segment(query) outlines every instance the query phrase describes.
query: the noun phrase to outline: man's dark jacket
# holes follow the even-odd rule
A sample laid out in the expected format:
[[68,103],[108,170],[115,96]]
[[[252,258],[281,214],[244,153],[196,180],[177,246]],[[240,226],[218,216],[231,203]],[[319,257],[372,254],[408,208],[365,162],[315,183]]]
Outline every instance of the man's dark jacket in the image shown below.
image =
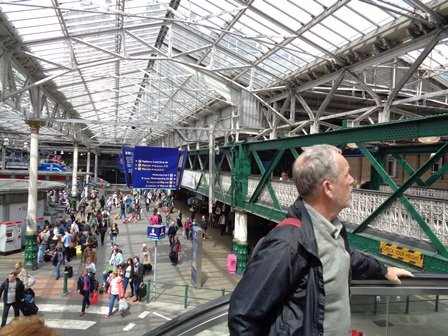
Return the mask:
[[[247,266],[245,273],[232,295],[230,301],[228,326],[231,335],[285,335],[310,336],[323,335],[323,326],[325,306],[325,296],[322,264],[318,257],[318,248],[311,220],[301,198],[298,198],[288,211],[287,217],[293,217],[301,220],[301,226],[287,225],[274,228],[263,240],[260,247]],[[351,269],[347,279],[347,287],[351,278],[356,279],[378,278],[385,277],[386,267],[373,258],[349,247],[347,239],[347,233],[345,228],[340,232],[345,241],[345,247],[350,255]]]
[[[20,279],[16,278],[16,297],[15,302],[17,303],[21,303],[19,302],[23,301],[24,295],[24,285],[22,281]],[[0,298],[3,293],[3,301],[6,305],[8,295],[9,279],[7,279],[1,284],[0,289]]]

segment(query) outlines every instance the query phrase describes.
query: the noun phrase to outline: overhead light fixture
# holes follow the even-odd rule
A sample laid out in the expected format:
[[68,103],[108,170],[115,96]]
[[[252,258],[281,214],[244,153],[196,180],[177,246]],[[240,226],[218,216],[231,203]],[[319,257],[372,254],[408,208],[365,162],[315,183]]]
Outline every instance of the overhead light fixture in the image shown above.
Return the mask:
[[433,144],[439,142],[441,138],[436,136],[431,136],[429,137],[420,137],[419,136],[418,141],[425,144]]
[[346,146],[350,149],[358,149],[358,147],[356,143],[347,143]]
[[9,140],[8,138],[4,138],[3,143],[4,146],[9,146],[10,145]]
[[65,152],[61,150],[60,154],[63,155],[64,153]]

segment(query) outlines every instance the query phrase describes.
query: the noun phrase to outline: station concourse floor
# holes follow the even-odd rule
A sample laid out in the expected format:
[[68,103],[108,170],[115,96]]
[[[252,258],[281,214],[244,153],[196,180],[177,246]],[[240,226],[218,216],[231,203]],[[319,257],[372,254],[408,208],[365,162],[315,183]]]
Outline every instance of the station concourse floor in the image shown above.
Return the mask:
[[[178,232],[182,247],[178,266],[172,266],[168,256],[169,252],[169,242],[167,237],[158,243],[156,280],[165,283],[159,285],[157,292],[165,293],[150,302],[132,302],[128,299],[130,306],[129,314],[122,318],[117,310],[109,320],[104,317],[108,310],[108,302],[107,294],[101,294],[99,303],[88,308],[84,316],[80,316],[82,297],[76,292],[76,283],[81,271],[80,255],[73,259],[69,264],[73,266],[74,276],[68,280],[68,296],[62,296],[63,288],[63,278],[55,281],[54,268],[50,262],[38,264],[39,268],[31,272],[37,283],[32,287],[36,294],[36,303],[39,308],[39,315],[45,320],[47,325],[56,328],[61,335],[73,336],[92,335],[122,335],[128,333],[139,336],[186,311],[184,304],[185,285],[191,285],[190,277],[191,269],[191,242],[184,239],[181,228]],[[220,236],[219,228],[210,228],[208,232],[208,238],[203,241],[202,274],[203,287],[216,290],[198,290],[189,287],[189,309],[222,295],[222,290],[232,291],[238,282],[240,275],[227,273],[227,255],[232,250],[232,235]],[[154,267],[154,243],[146,240],[147,216],[152,214],[152,208],[148,214],[143,210],[142,220],[136,223],[124,224],[119,219],[119,233],[117,242],[122,250],[124,259],[139,255],[142,243],[146,243],[150,249],[151,262]],[[105,245],[97,247],[97,281],[102,282],[102,273],[110,258],[111,248],[108,232],[105,238]],[[15,263],[24,260],[24,251],[13,254],[0,256],[0,281],[6,279],[9,272],[13,270]],[[185,201],[175,201],[175,210],[180,209],[183,214],[183,222],[189,214]],[[153,279],[153,271],[145,274],[145,282]],[[9,313],[9,318],[14,317],[13,308]],[[176,216],[176,210],[171,216],[172,221]],[[164,294],[174,294],[180,296],[170,296]],[[174,287],[168,284],[182,285]],[[4,304],[0,304],[1,312]],[[118,210],[113,210],[113,216]]]
[[[165,283],[158,286],[157,293],[162,293],[155,301],[134,303],[129,300],[130,308],[129,314],[123,317],[116,311],[109,320],[104,317],[108,310],[108,299],[106,294],[100,295],[100,304],[88,307],[85,315],[80,317],[82,297],[76,292],[76,282],[81,270],[80,255],[69,263],[73,266],[74,276],[68,280],[68,296],[62,296],[63,279],[55,280],[54,269],[50,262],[39,265],[38,269],[30,272],[37,280],[33,288],[36,294],[36,303],[40,309],[38,315],[45,320],[46,324],[57,329],[60,335],[74,336],[95,335],[118,335],[129,334],[139,336],[186,311],[221,295],[223,290],[232,291],[240,279],[240,275],[227,273],[226,258],[232,247],[232,236],[228,233],[221,237],[218,228],[210,228],[208,232],[208,238],[203,243],[203,254],[202,265],[203,287],[208,289],[199,290],[189,287],[189,299],[188,308],[184,309],[184,297],[185,285],[190,285],[191,257],[191,242],[184,239],[181,228],[178,233],[182,246],[180,260],[178,266],[172,266],[168,257],[169,245],[168,237],[158,243],[157,271],[157,281]],[[443,336],[448,335],[446,324],[448,317],[448,301],[442,296],[438,313],[434,313],[433,303],[424,298],[413,297],[418,302],[410,304],[410,314],[404,314],[404,297],[401,303],[395,303],[393,310],[398,310],[389,318],[393,325],[389,328],[388,335],[395,336],[409,336],[426,335]],[[154,242],[146,241],[146,228],[148,221],[148,214],[144,211],[141,222],[125,224],[118,220],[120,232],[117,241],[123,251],[124,259],[138,255],[143,243],[147,243],[150,249],[152,263],[154,267]],[[364,336],[381,336],[386,335],[384,307],[379,309],[377,314],[372,313],[371,304],[372,298],[367,298],[367,305],[364,300],[352,302],[352,327],[364,331]],[[5,279],[17,261],[23,261],[24,255],[23,251],[9,255],[0,255],[0,280]],[[106,233],[105,245],[97,247],[97,280],[101,282],[101,275],[109,260],[111,247]],[[201,336],[220,336],[229,334],[224,323],[201,333]],[[175,207],[183,212],[183,220],[190,215],[184,200],[175,201]],[[153,279],[153,272],[145,275],[145,282]],[[171,214],[171,219],[175,221],[176,213]],[[12,308],[9,313],[9,319],[13,316]],[[1,313],[4,305],[0,303]],[[179,296],[170,296],[166,294],[174,294]],[[174,287],[170,283],[179,285]],[[118,211],[114,210],[113,215]]]

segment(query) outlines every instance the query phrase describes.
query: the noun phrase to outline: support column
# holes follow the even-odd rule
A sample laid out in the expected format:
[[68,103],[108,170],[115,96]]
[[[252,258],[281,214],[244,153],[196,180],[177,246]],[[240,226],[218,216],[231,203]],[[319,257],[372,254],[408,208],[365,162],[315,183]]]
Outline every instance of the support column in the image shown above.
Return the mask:
[[38,140],[39,128],[45,124],[39,121],[28,120],[26,122],[30,128],[31,135],[30,144],[30,154],[29,177],[28,199],[27,214],[26,220],[27,224],[25,238],[25,258],[24,262],[25,268],[34,270],[37,269],[37,245],[36,247],[37,233],[36,221],[37,217],[37,190],[39,153],[38,152]]
[[212,217],[213,210],[214,196],[214,171],[215,159],[214,138],[214,132],[213,134],[214,126],[210,124],[209,129],[210,127],[209,134],[209,190],[208,194],[209,196],[208,209],[209,217],[209,221],[211,221]]
[[77,186],[77,180],[78,160],[78,150],[79,144],[76,140],[73,144],[74,145],[73,154],[73,158],[72,177],[71,198],[73,208],[76,209]]
[[[94,183],[97,184],[98,182],[97,183],[98,175],[98,154],[99,153],[95,152],[94,170]],[[124,159],[125,161],[125,158]]]
[[237,257],[237,271],[238,275],[243,273],[248,260],[248,255],[247,232],[247,214],[239,211],[235,211],[235,227],[234,252]]
[[1,169],[4,170],[6,169],[6,148],[4,144],[2,145],[1,154]]
[[90,170],[90,151],[88,151],[87,154],[87,161],[86,174],[87,172],[85,179],[85,194],[87,197],[89,190],[89,186],[90,174],[89,176]]

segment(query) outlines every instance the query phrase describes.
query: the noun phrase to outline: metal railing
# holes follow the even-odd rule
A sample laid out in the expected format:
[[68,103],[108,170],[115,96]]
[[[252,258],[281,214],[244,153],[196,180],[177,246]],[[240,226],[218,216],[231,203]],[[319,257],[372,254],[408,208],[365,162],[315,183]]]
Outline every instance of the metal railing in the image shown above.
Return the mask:
[[[385,325],[379,328],[375,334],[382,335],[392,335],[391,330],[392,325],[389,320],[392,315],[398,314],[409,313],[409,305],[414,302],[434,303],[434,311],[438,313],[440,303],[447,300],[440,300],[439,295],[448,295],[448,276],[444,274],[429,274],[421,273],[410,279],[404,279],[401,285],[396,285],[384,280],[353,281],[351,288],[352,299],[359,298],[360,304],[352,302],[352,324],[358,324],[358,329],[366,324],[366,312],[362,310],[360,319],[356,320],[357,314],[354,310],[359,310],[358,307],[367,308],[369,312],[374,313],[369,318],[385,317]],[[191,310],[144,334],[143,336],[196,335],[205,330],[211,330],[215,331],[219,328],[217,335],[227,335],[227,318],[230,298],[230,294],[228,294]],[[391,302],[391,298],[401,296],[407,296],[406,302]],[[437,327],[430,324],[425,326],[427,335],[436,335],[430,329]],[[405,308],[404,312],[393,307],[398,307],[398,303],[402,304]],[[410,300],[410,296],[418,296],[419,300]],[[399,335],[410,335],[408,331]],[[411,335],[417,335],[420,331],[416,328],[416,333]],[[448,312],[448,307],[444,307],[444,312]],[[380,303],[385,296],[385,303]],[[424,312],[428,312],[425,305]],[[363,302],[367,298],[367,302]]]
[[[154,283],[152,280],[147,280],[147,291],[146,302],[148,303],[152,300],[154,301],[162,297],[175,298],[181,298],[185,309],[192,303],[201,303],[199,304],[210,301],[231,292],[224,289],[218,289],[203,287],[196,287],[189,285],[158,281]],[[195,296],[197,292],[200,296]]]

